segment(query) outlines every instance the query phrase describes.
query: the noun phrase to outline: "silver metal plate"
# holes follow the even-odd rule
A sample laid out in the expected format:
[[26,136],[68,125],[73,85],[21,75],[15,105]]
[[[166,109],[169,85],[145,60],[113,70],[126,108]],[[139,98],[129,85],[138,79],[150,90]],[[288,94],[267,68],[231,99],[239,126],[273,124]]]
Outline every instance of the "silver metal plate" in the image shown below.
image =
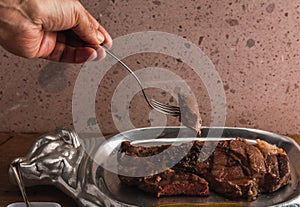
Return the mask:
[[117,162],[117,152],[120,146],[120,143],[126,140],[136,144],[146,144],[160,145],[166,143],[171,144],[167,139],[171,138],[173,144],[185,142],[185,138],[189,139],[194,136],[194,132],[188,128],[182,127],[155,127],[147,128],[137,129],[121,133],[109,139],[101,145],[95,154],[95,158],[101,157],[98,163],[104,167],[99,167],[102,177],[99,183],[102,188],[105,184],[106,193],[113,199],[120,202],[135,206],[151,207],[166,204],[174,204],[178,203],[191,204],[232,203],[240,204],[244,206],[252,206],[259,207],[272,206],[276,207],[291,206],[300,206],[300,186],[299,182],[300,168],[300,149],[296,142],[290,138],[276,134],[260,130],[244,128],[221,128],[217,127],[213,128],[204,127],[202,132],[203,140],[207,137],[210,141],[219,139],[219,134],[223,138],[231,138],[240,137],[245,138],[255,143],[255,139],[259,138],[284,149],[289,156],[292,168],[292,178],[290,184],[273,193],[260,195],[257,200],[250,202],[239,200],[231,200],[213,192],[207,197],[174,196],[157,198],[135,188],[122,185],[119,180],[115,170],[114,162]]

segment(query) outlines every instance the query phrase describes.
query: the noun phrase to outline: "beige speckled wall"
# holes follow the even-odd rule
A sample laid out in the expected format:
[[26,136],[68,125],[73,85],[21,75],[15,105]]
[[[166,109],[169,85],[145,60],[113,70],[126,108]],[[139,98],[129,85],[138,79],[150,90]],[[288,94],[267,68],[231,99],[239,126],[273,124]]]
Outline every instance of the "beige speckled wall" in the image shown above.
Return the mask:
[[[221,79],[226,95],[226,126],[252,127],[284,134],[300,134],[300,0],[188,0],[183,1],[165,0],[85,0],[81,1],[86,7],[106,28],[114,39],[136,32],[161,31],[177,35],[186,39],[201,49],[213,64]],[[14,56],[0,48],[0,131],[44,132],[49,131],[61,126],[73,127],[72,102],[75,83],[78,76],[84,65],[61,64],[42,60],[29,60]],[[197,96],[205,125],[209,125],[212,114],[209,95],[201,82],[190,67],[179,60],[162,54],[135,54],[124,59],[136,70],[151,66],[165,68],[176,74],[187,82]],[[115,64],[105,75],[101,81],[95,99],[96,104],[95,111],[96,116],[89,119],[87,125],[92,127],[97,124],[103,133],[116,133],[118,128],[112,116],[110,105],[114,91],[120,83],[129,73]],[[140,93],[131,100],[130,111],[131,122],[136,127],[149,126],[153,120],[148,115],[148,110]],[[176,99],[161,89],[148,89],[151,96],[170,104],[177,104]],[[178,125],[178,119],[168,117],[168,125]],[[121,115],[112,115],[118,119],[122,119]]]

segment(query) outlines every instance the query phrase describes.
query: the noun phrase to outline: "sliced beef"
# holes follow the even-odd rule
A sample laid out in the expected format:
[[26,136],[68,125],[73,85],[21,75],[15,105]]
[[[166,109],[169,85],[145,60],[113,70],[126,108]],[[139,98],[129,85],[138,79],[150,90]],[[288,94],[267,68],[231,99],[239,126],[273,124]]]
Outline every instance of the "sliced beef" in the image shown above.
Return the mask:
[[202,120],[201,118],[199,109],[197,101],[194,97],[181,94],[178,95],[178,99],[180,110],[180,120],[184,126],[186,126],[194,130],[197,134],[199,137],[201,134],[202,124]]
[[[173,148],[157,163],[162,164],[167,162],[181,150],[190,147],[190,149],[184,157],[175,165],[163,173],[156,174],[154,173],[148,176],[133,178],[120,175],[120,178],[123,183],[134,185],[145,191],[154,193],[158,196],[163,195],[176,195],[180,194],[193,195],[193,192],[198,192],[194,195],[205,195],[209,191],[205,189],[204,179],[208,182],[210,189],[227,197],[242,198],[249,200],[255,200],[259,193],[267,193],[272,192],[287,184],[290,179],[290,169],[288,157],[284,150],[278,148],[263,141],[257,140],[258,145],[253,145],[240,138],[232,140],[220,141],[217,143],[213,152],[208,156],[203,142],[196,141],[190,144],[187,143]],[[126,143],[121,147],[121,151],[127,155],[138,157],[160,153],[167,149],[170,146],[148,147],[139,147],[131,146],[130,143]],[[142,163],[146,167],[156,165],[152,163]],[[195,191],[195,186],[202,186],[200,191]],[[125,168],[124,163],[120,162],[120,169]],[[134,168],[135,164],[131,162],[131,170],[136,170]],[[181,181],[181,185],[174,181]],[[194,178],[194,182],[189,184]],[[208,157],[204,160],[203,161],[203,157]]]
[[169,147],[171,145],[164,145],[147,147],[139,146],[135,146],[131,145],[129,141],[123,141],[120,148],[120,152],[124,152],[127,155],[135,156],[140,157],[146,157],[154,155],[160,153]]
[[[150,147],[137,146],[133,146],[128,142],[123,142],[119,150],[124,154],[119,158],[119,163],[120,165],[119,170],[120,174],[119,177],[121,182],[128,185],[133,185],[144,191],[148,192],[155,195],[159,197],[162,195],[179,195],[202,196],[206,196],[209,194],[209,190],[207,181],[197,175],[190,172],[183,171],[179,170],[169,169],[157,174],[154,173],[160,166],[165,165],[170,162],[172,162],[172,157],[175,157],[176,153],[179,151],[190,149],[193,145],[193,143],[189,143],[181,145],[171,149],[159,161],[155,158],[151,161],[151,156],[155,155],[161,152],[170,147],[170,145],[165,145]],[[130,174],[134,175],[139,173],[138,170],[146,170],[153,173],[153,174],[144,177],[126,176],[126,175]],[[141,157],[146,157],[150,157],[147,163],[138,163],[142,160],[137,158]],[[145,167],[141,169],[135,168],[140,164],[141,164]],[[126,160],[126,156],[130,156],[130,159]],[[137,159],[133,163],[132,158],[136,158]]]
[[[209,193],[208,182],[202,178],[197,175],[188,172],[176,171],[172,169],[169,169],[161,173],[144,177],[143,178],[135,179],[133,183],[140,189],[146,192],[148,192],[158,197],[165,195],[179,195],[202,196],[207,196]],[[127,177],[121,176],[120,178],[123,183],[132,184],[131,180]]]
[[[119,176],[120,180],[123,184],[136,186],[142,190],[158,196],[167,195],[182,195],[201,196],[205,196],[209,194],[208,182],[196,174],[192,172],[193,169],[186,170],[190,165],[190,157],[199,158],[192,155],[196,155],[195,150],[200,150],[202,143],[200,142],[188,142],[169,149],[170,145],[165,145],[148,147],[140,146],[133,146],[128,142],[122,142],[120,149],[121,155],[119,158]],[[177,167],[176,163],[173,159],[180,153],[187,152],[188,155],[182,156],[188,160],[186,167]],[[170,162],[176,165],[160,173],[156,173],[156,170],[161,166],[165,166]],[[129,176],[127,175],[135,175],[145,170],[152,173],[149,175],[143,177]],[[164,152],[165,156],[161,156],[158,161],[154,155]],[[150,158],[146,161],[138,158],[145,157]],[[198,160],[193,160],[195,164]],[[178,163],[184,164],[184,162],[180,162]],[[136,167],[141,166],[143,167]]]
[[266,170],[266,172],[263,178],[260,182],[260,188],[261,192],[267,192],[265,193],[273,192],[277,190],[288,183],[290,181],[291,175],[291,171],[290,166],[289,159],[286,153],[283,149],[277,148],[276,145],[272,145],[266,142],[261,140],[257,140],[257,148],[261,151],[265,158]]
[[[121,144],[120,150],[121,154],[118,158],[119,166],[119,174],[124,175],[129,175],[132,177],[137,177],[141,175],[145,175],[145,172],[147,172],[146,176],[147,174],[156,174],[174,166],[175,164],[179,162],[181,158],[185,155],[183,152],[188,152],[193,145],[192,141],[181,145],[174,147],[170,145],[164,145],[147,147],[145,146],[133,146],[127,141]],[[154,156],[159,155],[160,156]]]
[[264,159],[260,152],[252,148],[256,148],[255,147],[246,143],[240,139],[235,140],[220,142],[216,149],[210,158],[210,169],[207,174],[202,175],[210,184],[211,189],[218,193],[223,194],[229,197],[240,198],[244,198],[250,200],[254,200],[258,194],[258,185],[255,178],[261,177],[261,174],[265,172]]
[[239,138],[235,139],[237,140],[233,140],[222,142],[220,142],[221,147],[220,145],[219,147],[223,152],[224,153],[229,156],[234,160],[239,163],[242,167],[246,175],[250,176],[254,178],[258,178],[262,177],[265,173],[266,172],[264,156],[263,155],[259,149],[253,145],[248,143],[243,139]]
[[209,183],[210,189],[221,194],[231,197],[244,198],[250,200],[254,200],[257,196],[259,192],[257,180],[261,179],[266,171],[264,158],[259,149],[240,138],[234,140],[220,141],[211,155],[205,161],[199,161],[204,151],[203,146],[203,142],[195,142],[190,152],[173,168],[178,169],[184,169],[190,172],[192,172],[206,179]]

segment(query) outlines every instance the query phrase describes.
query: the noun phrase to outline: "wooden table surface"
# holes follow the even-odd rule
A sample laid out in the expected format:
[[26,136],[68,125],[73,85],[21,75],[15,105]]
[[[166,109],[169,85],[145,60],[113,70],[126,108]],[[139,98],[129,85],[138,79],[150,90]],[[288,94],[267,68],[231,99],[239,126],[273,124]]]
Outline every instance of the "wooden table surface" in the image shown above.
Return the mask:
[[[11,184],[8,179],[8,172],[9,166],[11,162],[14,158],[25,156],[33,143],[41,134],[33,133],[0,133],[0,197],[0,207],[5,207],[9,204],[15,202],[23,202],[22,197],[17,186]],[[63,193],[59,190],[52,186],[36,186],[32,187],[26,188],[27,193],[30,201],[51,201],[56,202],[60,204],[64,207],[73,207],[77,206],[75,202],[69,197]],[[300,144],[300,135],[288,135],[297,141],[297,143]]]

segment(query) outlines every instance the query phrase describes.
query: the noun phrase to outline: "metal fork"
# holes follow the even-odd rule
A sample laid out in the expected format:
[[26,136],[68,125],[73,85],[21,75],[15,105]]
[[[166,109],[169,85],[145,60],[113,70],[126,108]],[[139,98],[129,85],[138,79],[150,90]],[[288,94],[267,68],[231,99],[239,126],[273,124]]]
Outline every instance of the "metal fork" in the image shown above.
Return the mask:
[[142,91],[144,97],[149,106],[153,109],[164,114],[174,116],[180,116],[180,108],[177,106],[170,105],[166,104],[164,104],[153,99],[150,99],[146,94],[144,90],[144,88],[140,80],[130,67],[126,64],[104,45],[103,44],[99,45],[105,50],[105,52],[116,60],[126,69],[127,69],[136,80],[138,83]]

